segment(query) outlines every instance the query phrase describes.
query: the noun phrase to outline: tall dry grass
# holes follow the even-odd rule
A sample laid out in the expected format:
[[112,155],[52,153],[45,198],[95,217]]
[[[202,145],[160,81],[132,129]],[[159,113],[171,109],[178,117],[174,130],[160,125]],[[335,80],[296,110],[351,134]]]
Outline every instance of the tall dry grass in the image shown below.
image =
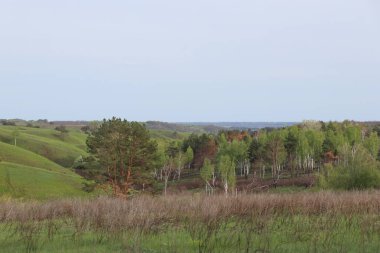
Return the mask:
[[[244,252],[248,252],[253,242],[251,238],[260,233],[269,227],[274,218],[279,217],[290,224],[293,217],[324,217],[314,223],[333,227],[337,216],[349,218],[359,216],[378,217],[380,213],[380,191],[360,191],[356,192],[331,192],[280,194],[270,194],[266,193],[232,196],[217,195],[213,196],[197,195],[175,195],[164,197],[141,196],[127,200],[104,197],[92,199],[77,199],[59,200],[47,202],[22,202],[9,200],[0,202],[0,223],[14,231],[25,244],[27,253],[34,251],[38,248],[40,235],[47,232],[47,236],[50,240],[64,225],[74,228],[73,238],[79,238],[85,231],[91,231],[99,235],[99,242],[109,236],[116,236],[123,232],[129,232],[138,240],[142,234],[158,233],[168,227],[181,227],[189,233],[194,242],[198,244],[198,252],[211,252],[216,243],[224,243],[217,239],[219,234],[224,231],[235,231],[239,242],[244,241]],[[370,231],[374,231],[375,227],[367,226]],[[372,219],[367,219],[370,224]]]
[[189,219],[201,220],[216,217],[226,218],[233,217],[241,217],[253,215],[298,215],[339,214],[344,215],[367,214],[380,214],[380,191],[358,191],[356,192],[326,192],[282,194],[270,194],[266,193],[231,196],[217,195],[213,196],[195,195],[175,195],[164,197],[156,197],[142,196],[127,200],[104,197],[92,199],[77,199],[59,200],[47,202],[22,202],[9,200],[0,202],[0,222],[15,222],[38,221],[67,218],[84,221],[94,226],[107,226],[111,228],[159,225],[163,223],[173,223]]

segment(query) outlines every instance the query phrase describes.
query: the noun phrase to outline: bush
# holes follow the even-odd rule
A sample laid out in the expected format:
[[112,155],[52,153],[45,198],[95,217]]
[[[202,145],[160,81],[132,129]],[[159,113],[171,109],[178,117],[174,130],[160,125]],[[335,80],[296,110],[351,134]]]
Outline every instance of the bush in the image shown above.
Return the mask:
[[363,147],[357,147],[342,155],[342,160],[339,164],[334,166],[330,164],[326,165],[324,169],[323,174],[319,175],[319,185],[324,188],[341,189],[350,190],[359,189],[376,188],[380,187],[380,176],[379,163],[374,159],[370,155]]
[[55,129],[55,130],[60,132],[63,133],[68,133],[68,131],[65,126],[61,125],[59,127],[58,125]]
[[72,167],[76,169],[83,169],[84,165],[84,160],[82,156],[80,156],[76,158],[74,162]]

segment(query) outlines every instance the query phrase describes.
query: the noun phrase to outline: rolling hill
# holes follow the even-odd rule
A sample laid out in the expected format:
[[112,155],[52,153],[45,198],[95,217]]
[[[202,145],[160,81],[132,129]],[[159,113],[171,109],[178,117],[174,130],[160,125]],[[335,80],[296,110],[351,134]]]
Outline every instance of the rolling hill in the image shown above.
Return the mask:
[[60,136],[58,131],[53,129],[20,127],[10,126],[0,126],[0,142],[11,144],[15,143],[14,142],[13,132],[17,129],[19,135],[17,138],[17,146],[40,155],[64,167],[71,167],[76,158],[87,154],[85,142],[86,135],[75,130],[71,130],[63,136]]
[[[67,133],[63,134],[54,129],[56,125],[45,124],[38,127],[27,127],[25,121],[24,124],[15,126],[7,125],[0,126],[0,196],[23,198],[43,199],[60,197],[85,196],[89,194],[82,190],[83,183],[87,181],[73,171],[72,166],[75,160],[80,156],[84,157],[88,155],[87,151],[86,142],[87,135],[76,126],[66,125]],[[178,141],[187,137],[191,133],[187,132],[177,132],[165,129],[150,129],[151,137],[156,140],[160,149],[163,149],[168,144],[173,141]],[[15,136],[17,141],[15,146]]]
[[[87,155],[85,143],[86,135],[75,129],[69,129],[68,133],[63,136],[56,130],[48,128],[32,128],[21,126],[0,126],[0,196],[5,196],[21,198],[43,199],[60,197],[81,196],[89,195],[82,188],[85,180],[70,168],[77,157]],[[17,129],[17,146],[14,145],[14,136]]]
[[63,197],[84,196],[89,195],[81,189],[84,181],[80,176],[69,170],[64,173],[58,172],[54,170],[50,171],[45,169],[7,162],[0,162],[0,198],[5,197],[29,199],[51,199],[59,197]]

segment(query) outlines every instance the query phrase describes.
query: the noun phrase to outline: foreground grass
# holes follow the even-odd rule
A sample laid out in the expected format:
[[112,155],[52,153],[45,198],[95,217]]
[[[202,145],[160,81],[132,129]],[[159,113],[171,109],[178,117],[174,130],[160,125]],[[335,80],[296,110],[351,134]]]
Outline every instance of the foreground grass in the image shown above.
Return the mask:
[[214,196],[209,197],[198,195],[194,196],[138,197],[127,201],[102,197],[89,200],[67,200],[44,202],[23,202],[3,201],[0,205],[0,247],[5,252],[222,252],[380,252],[380,200],[378,191],[367,192],[332,193],[328,192],[311,193],[242,195],[236,197]]
[[248,225],[246,223],[230,221],[220,224],[221,226],[211,232],[203,227],[194,227],[187,225],[178,227],[170,226],[160,231],[155,231],[144,233],[138,230],[128,230],[117,233],[109,233],[105,231],[88,231],[78,234],[73,224],[61,223],[59,228],[49,240],[47,228],[39,232],[29,239],[25,234],[19,233],[15,236],[9,236],[20,228],[1,226],[0,245],[4,252],[126,252],[256,252],[380,252],[380,236],[376,226],[370,225],[374,218],[357,216],[351,218],[340,216],[335,217],[322,215],[317,217],[296,216],[292,217],[281,216],[269,219],[264,222],[257,220]]

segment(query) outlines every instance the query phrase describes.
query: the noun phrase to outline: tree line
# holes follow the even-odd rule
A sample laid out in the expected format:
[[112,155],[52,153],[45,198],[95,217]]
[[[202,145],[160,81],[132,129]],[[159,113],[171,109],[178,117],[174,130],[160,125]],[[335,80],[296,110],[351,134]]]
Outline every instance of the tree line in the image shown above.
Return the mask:
[[111,185],[115,195],[121,194],[127,196],[132,190],[140,190],[153,184],[155,180],[162,181],[166,192],[169,180],[180,180],[183,169],[198,171],[205,184],[206,192],[213,193],[217,180],[227,194],[234,191],[237,177],[272,179],[275,184],[281,177],[295,177],[305,174],[312,174],[317,176],[322,187],[354,189],[380,186],[379,161],[378,163],[380,142],[378,135],[380,129],[375,125],[367,125],[350,121],[334,122],[306,121],[298,125],[277,129],[269,129],[253,131],[221,131],[217,134],[192,134],[183,141],[171,143],[164,148],[159,149],[156,142],[150,138],[149,132],[143,124],[114,118],[104,121],[89,133],[87,143],[91,156],[81,163],[92,166],[97,163],[99,170],[95,177],[97,181]]

